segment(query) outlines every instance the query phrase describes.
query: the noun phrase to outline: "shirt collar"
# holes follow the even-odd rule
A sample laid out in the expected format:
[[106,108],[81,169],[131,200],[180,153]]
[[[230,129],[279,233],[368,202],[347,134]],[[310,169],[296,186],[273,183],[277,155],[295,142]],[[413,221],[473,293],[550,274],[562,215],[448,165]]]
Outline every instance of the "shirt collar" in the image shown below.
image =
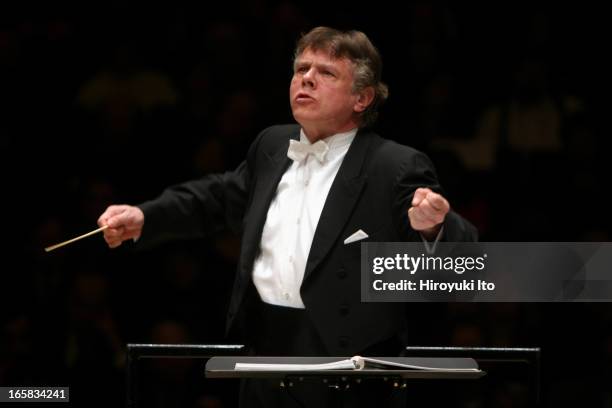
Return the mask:
[[[341,148],[350,146],[357,133],[358,129],[357,127],[346,132],[338,133],[323,139],[324,142],[328,144],[330,150],[335,150]],[[305,134],[302,127],[300,130],[300,141],[311,144],[309,140]]]

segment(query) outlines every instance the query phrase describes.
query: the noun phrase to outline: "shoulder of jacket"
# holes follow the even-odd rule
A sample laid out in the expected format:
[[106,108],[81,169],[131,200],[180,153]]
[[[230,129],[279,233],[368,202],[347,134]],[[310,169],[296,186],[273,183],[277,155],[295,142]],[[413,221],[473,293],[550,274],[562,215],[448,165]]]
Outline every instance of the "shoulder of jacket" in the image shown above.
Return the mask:
[[430,161],[426,154],[410,146],[400,144],[392,140],[386,139],[376,135],[376,145],[374,148],[374,153],[372,157],[373,165],[382,166],[386,168],[392,168],[396,169],[419,160]]
[[297,124],[282,124],[280,125],[275,125],[268,127],[261,131],[259,137],[265,142],[269,141],[276,142],[280,140],[286,140],[292,137],[299,135],[300,130],[300,126]]

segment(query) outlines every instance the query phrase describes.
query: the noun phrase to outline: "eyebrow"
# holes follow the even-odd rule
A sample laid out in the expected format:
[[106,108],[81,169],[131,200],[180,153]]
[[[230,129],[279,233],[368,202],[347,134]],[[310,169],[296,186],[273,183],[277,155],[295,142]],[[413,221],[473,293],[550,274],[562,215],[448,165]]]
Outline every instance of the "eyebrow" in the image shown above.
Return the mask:
[[[323,69],[335,72],[336,74],[339,70],[337,68],[330,64],[320,63],[314,63],[314,65],[317,69]],[[313,65],[312,61],[302,60],[296,60],[294,66],[297,67],[305,66],[305,65],[309,66]]]

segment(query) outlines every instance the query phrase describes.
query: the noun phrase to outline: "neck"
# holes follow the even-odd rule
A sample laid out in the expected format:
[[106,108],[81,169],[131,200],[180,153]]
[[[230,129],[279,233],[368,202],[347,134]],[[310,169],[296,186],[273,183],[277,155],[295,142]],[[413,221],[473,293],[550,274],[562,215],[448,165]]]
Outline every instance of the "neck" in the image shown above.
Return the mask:
[[356,123],[350,122],[352,123],[348,123],[344,126],[331,129],[325,129],[314,126],[302,125],[303,130],[310,143],[314,143],[318,141],[334,135],[340,133],[347,132],[353,129],[358,127]]

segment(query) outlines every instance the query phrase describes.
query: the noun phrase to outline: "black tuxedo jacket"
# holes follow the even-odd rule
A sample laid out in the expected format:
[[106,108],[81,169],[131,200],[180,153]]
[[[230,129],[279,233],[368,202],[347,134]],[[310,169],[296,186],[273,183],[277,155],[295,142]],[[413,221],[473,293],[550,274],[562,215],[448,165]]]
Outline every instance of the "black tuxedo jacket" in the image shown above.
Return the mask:
[[[317,226],[307,262],[301,293],[308,314],[330,355],[352,355],[403,330],[406,320],[405,303],[360,303],[360,245],[361,241],[345,245],[344,240],[360,229],[369,235],[368,241],[403,241],[420,240],[419,235],[411,229],[407,215],[415,188],[428,187],[435,191],[440,191],[433,165],[423,153],[382,138],[368,130],[360,130],[351,145],[332,184]],[[287,155],[289,140],[299,138],[299,125],[272,126],[261,132],[250,148],[246,160],[235,171],[206,177],[169,188],[159,198],[139,205],[145,215],[145,225],[138,245],[147,245],[164,240],[202,237],[228,227],[242,234],[242,246],[227,319],[228,331],[240,313],[249,317],[243,301],[250,285],[254,260],[258,254],[261,236],[269,205],[275,194],[278,183],[291,162]],[[472,241],[477,239],[476,229],[452,211],[446,217],[443,239],[450,241]]]

